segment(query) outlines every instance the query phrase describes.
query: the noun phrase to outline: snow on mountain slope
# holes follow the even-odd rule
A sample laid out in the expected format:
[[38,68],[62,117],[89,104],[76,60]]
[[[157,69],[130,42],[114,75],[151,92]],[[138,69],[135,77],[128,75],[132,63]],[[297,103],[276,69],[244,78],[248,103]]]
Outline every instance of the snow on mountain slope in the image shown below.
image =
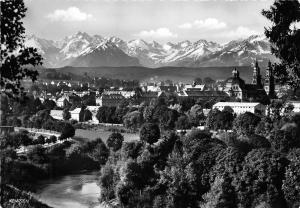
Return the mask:
[[67,65],[77,65],[86,66],[98,64],[115,65],[113,66],[125,64],[127,66],[133,64],[141,65],[149,67],[174,66],[187,66],[191,67],[208,66],[220,66],[243,65],[248,65],[256,58],[265,61],[270,59],[272,61],[277,60],[270,53],[270,44],[264,36],[255,35],[245,39],[235,40],[223,45],[214,42],[203,40],[192,42],[188,40],[177,43],[173,43],[169,42],[163,45],[155,41],[149,42],[140,39],[125,41],[117,37],[104,37],[97,35],[92,36],[83,32],[79,32],[75,34],[58,41],[47,40],[31,36],[27,38],[26,45],[36,47],[44,57],[45,66],[50,67],[59,67]]

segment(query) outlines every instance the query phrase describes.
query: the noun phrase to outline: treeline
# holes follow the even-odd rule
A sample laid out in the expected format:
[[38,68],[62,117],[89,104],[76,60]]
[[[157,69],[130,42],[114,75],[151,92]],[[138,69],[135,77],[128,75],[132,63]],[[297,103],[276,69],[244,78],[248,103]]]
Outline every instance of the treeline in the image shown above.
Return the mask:
[[29,96],[23,97],[22,100],[18,100],[10,99],[6,96],[1,95],[1,109],[2,113],[1,118],[1,125],[8,125],[10,126],[21,127],[43,129],[59,132],[61,133],[60,139],[64,139],[68,138],[73,137],[75,133],[75,129],[70,121],[59,121],[55,119],[50,116],[50,110],[55,108],[56,105],[54,101],[50,100],[46,100],[42,105],[40,99]]
[[299,179],[300,175],[300,115],[282,117],[278,120],[273,117],[262,118],[250,113],[246,113],[237,117],[234,121],[233,133],[223,133],[214,137],[207,131],[194,130],[188,134],[179,136],[171,131],[167,132],[160,132],[158,124],[147,123],[142,126],[140,133],[140,141],[123,143],[122,147],[117,150],[112,150],[107,162],[101,170],[99,181],[101,188],[101,200],[107,202],[113,199],[122,207],[128,207],[181,208],[190,207],[213,208],[218,207],[227,208],[265,207],[292,208],[300,205]]

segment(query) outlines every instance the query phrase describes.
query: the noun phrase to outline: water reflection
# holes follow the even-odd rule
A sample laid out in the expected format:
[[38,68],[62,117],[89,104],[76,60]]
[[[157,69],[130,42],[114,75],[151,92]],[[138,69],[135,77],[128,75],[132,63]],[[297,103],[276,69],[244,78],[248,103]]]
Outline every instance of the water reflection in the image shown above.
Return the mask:
[[67,207],[78,208],[100,208],[100,204],[98,200],[100,193],[100,189],[97,183],[97,172],[88,172],[90,173],[85,173],[70,175],[53,179],[41,181],[38,185],[36,195],[40,200],[52,207],[57,208],[63,208]]

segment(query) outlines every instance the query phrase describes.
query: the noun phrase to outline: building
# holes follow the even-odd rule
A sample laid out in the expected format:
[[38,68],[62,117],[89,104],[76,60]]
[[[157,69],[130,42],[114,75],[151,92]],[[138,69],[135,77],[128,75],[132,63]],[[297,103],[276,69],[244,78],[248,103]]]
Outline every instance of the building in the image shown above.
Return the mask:
[[125,100],[125,97],[123,95],[119,94],[102,94],[102,95],[98,100],[96,97],[96,104],[100,106],[113,106],[117,107],[121,102]]
[[[239,71],[235,68],[232,72],[232,77],[228,78],[225,82],[224,91],[226,93],[231,97],[233,97],[242,101],[247,101],[252,100],[261,102],[265,100],[266,97],[267,99],[266,87],[263,86],[259,67],[257,61],[256,62],[253,71],[252,83],[250,84],[246,84],[244,80],[240,77]],[[270,83],[265,85],[269,85],[269,89],[273,89],[274,84],[275,83],[269,80],[273,77],[268,76],[268,78],[266,75],[265,82]]]
[[72,121],[73,120],[79,121],[80,120],[80,116],[81,108],[75,108],[74,110],[70,111]]
[[50,112],[50,116],[54,118],[55,119],[59,120],[63,120],[63,110],[51,110]]
[[183,90],[186,91],[204,91],[206,88],[205,84],[198,85],[194,84],[188,84],[186,85],[185,85]]
[[140,103],[143,102],[148,102],[148,103],[152,101],[153,99],[162,98],[167,98],[167,96],[165,92],[157,92],[147,91],[149,92],[144,92],[142,93],[140,99],[139,97]]
[[274,98],[275,94],[275,84],[273,72],[273,69],[270,61],[269,60],[268,66],[266,70],[265,82],[264,83],[264,88],[267,94],[270,98]]
[[246,112],[256,113],[265,114],[266,110],[266,106],[257,102],[252,102],[254,103],[248,102],[219,102],[215,104],[214,104],[212,108],[213,109],[217,109],[221,111],[227,106],[232,108],[233,110],[237,115],[242,114]]
[[65,95],[63,95],[63,96],[59,98],[55,101],[57,106],[60,107],[64,107],[64,102],[66,99],[69,103],[69,96]]
[[290,101],[286,104],[290,104],[293,105],[294,108],[293,108],[292,112],[297,113],[299,113],[300,111],[300,101]]
[[222,91],[201,91],[189,90],[187,91],[181,91],[177,92],[177,95],[179,99],[183,99],[189,97],[187,98],[191,98],[195,100],[207,100],[215,98],[220,99],[225,101],[226,100],[229,98],[228,94]]
[[98,124],[99,122],[99,121],[96,116],[99,108],[99,106],[87,106],[86,109],[89,110],[92,114],[92,121],[94,124]]

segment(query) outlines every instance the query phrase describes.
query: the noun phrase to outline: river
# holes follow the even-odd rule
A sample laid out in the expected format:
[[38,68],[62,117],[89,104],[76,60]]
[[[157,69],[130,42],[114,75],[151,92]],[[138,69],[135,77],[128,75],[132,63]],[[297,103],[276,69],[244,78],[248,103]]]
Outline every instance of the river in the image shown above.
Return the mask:
[[37,190],[35,196],[41,201],[45,203],[54,208],[101,208],[100,204],[98,200],[100,193],[100,189],[97,184],[98,176],[97,177],[98,172],[81,172],[83,173],[74,174],[70,175],[47,180],[39,181],[37,185]]

